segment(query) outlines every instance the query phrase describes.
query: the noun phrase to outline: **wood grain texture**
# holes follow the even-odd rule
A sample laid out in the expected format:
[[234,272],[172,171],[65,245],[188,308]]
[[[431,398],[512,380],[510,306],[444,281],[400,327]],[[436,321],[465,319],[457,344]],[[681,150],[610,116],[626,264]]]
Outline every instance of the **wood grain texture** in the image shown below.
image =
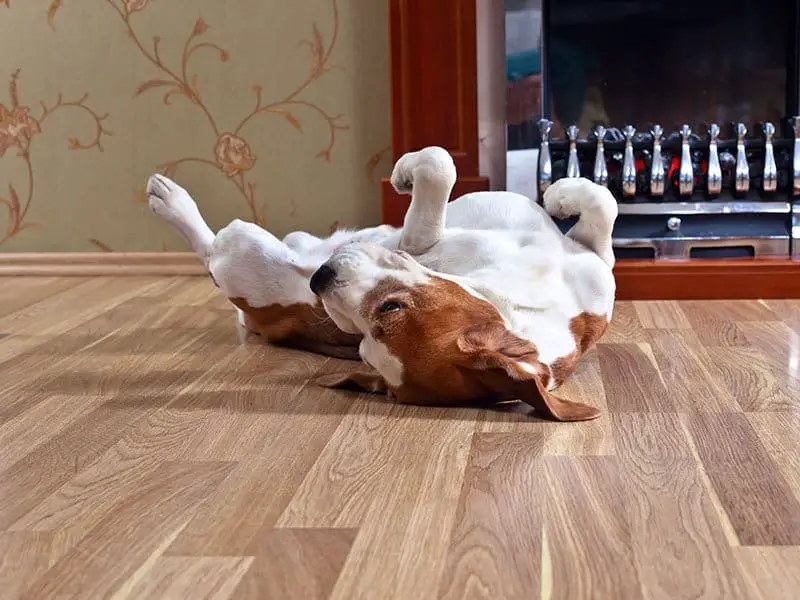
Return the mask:
[[543,596],[560,599],[585,598],[624,598],[633,600],[643,597],[639,574],[633,553],[632,536],[624,504],[623,486],[616,457],[547,457],[544,461],[546,474],[544,496],[546,549],[552,569],[547,587],[543,586]]
[[243,577],[249,570],[254,559],[249,557],[162,557],[157,559],[145,576],[137,580],[128,597],[140,600],[157,600],[185,598],[199,598],[211,600],[227,600],[233,597]]
[[742,544],[749,546],[787,546],[800,545],[800,503],[785,480],[745,415],[697,413],[687,417],[687,422],[705,470]]
[[667,331],[657,330],[649,333],[651,350],[669,398],[676,410],[684,412],[700,411],[713,412],[740,412],[741,408],[722,385],[710,375],[706,352],[696,335],[690,330]]
[[692,326],[682,309],[679,303],[675,301],[654,301],[650,302],[634,302],[635,309],[642,327],[648,329],[652,328],[657,329],[691,329]]
[[725,303],[717,301],[702,302],[692,301],[683,303],[682,308],[692,326],[693,330],[704,346],[712,347],[717,346],[746,346],[747,342],[737,325],[736,320],[725,315],[721,308]]
[[798,566],[800,562],[800,548],[796,547],[752,547],[735,549],[736,559],[751,584],[753,592],[749,597],[767,600],[779,600],[796,597],[800,586],[800,570]]
[[[87,597],[103,597],[113,591],[135,573],[137,567],[155,551],[162,550],[158,543],[172,536],[185,525],[194,507],[202,502],[224,479],[230,471],[232,465],[225,463],[171,463],[165,462],[119,507],[100,521],[78,545],[53,565],[41,579],[25,593],[24,598],[43,598],[58,595],[83,595]],[[120,523],[126,523],[128,530],[125,536],[119,535]],[[119,568],[107,569],[109,562],[117,564]]]
[[311,600],[324,600],[330,597],[331,592],[338,579],[357,532],[352,529],[274,529],[270,527],[254,538],[247,552],[254,556],[254,560],[233,596],[238,600],[258,600],[266,598],[299,598]]
[[720,348],[708,347],[707,352],[707,360],[708,370],[715,379],[723,384],[731,395],[745,411],[757,411],[790,410],[797,405],[797,399],[792,397],[786,379],[774,371],[771,360],[760,351],[753,348]]
[[701,466],[697,464],[684,438],[685,434],[677,414],[620,414],[613,417],[614,429],[634,552],[641,580],[649,598],[669,600],[682,597],[745,598],[746,586],[734,563],[724,528],[702,477]]
[[544,445],[542,432],[523,433],[481,433],[474,436],[456,518],[451,535],[447,566],[439,588],[439,597],[445,599],[480,597],[510,599],[524,599],[536,597],[541,587],[541,546],[543,526],[543,496],[537,491],[545,477],[540,459]]
[[601,408],[601,418],[585,423],[545,423],[520,403],[491,409],[402,406],[386,398],[322,389],[309,382],[314,375],[356,368],[352,363],[266,345],[237,331],[233,309],[206,278],[98,278],[0,279],[0,302],[6,302],[0,357],[0,598],[21,598],[393,598],[789,598],[800,578],[800,411],[797,404],[798,336],[794,325],[800,302],[618,303],[610,329],[557,394]]
[[612,412],[667,411],[673,408],[673,399],[664,386],[659,372],[643,348],[635,344],[601,344],[598,348],[601,371],[605,388],[606,403]]

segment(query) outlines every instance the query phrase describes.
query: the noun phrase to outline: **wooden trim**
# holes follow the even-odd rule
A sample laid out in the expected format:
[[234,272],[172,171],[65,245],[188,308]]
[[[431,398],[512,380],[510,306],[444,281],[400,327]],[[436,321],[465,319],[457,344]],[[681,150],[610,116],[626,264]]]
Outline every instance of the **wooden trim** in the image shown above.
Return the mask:
[[478,176],[478,126],[476,4],[474,0],[390,0],[390,44],[393,156],[395,161],[404,153],[432,145],[442,146],[451,152],[460,176]]
[[0,276],[151,276],[208,275],[197,255],[191,252],[142,252],[140,253],[10,253],[0,254]]
[[778,257],[753,259],[694,259],[682,261],[664,260],[638,260],[624,259],[618,261],[614,270],[617,284],[617,299],[622,300],[668,300],[755,299],[773,299],[800,298],[800,260]]
[[[392,186],[388,178],[383,178],[381,184],[382,218],[382,223],[398,227],[403,225],[404,218],[410,204],[410,195],[399,195]],[[459,177],[451,194],[451,200],[467,193],[489,190],[489,180],[485,177]]]

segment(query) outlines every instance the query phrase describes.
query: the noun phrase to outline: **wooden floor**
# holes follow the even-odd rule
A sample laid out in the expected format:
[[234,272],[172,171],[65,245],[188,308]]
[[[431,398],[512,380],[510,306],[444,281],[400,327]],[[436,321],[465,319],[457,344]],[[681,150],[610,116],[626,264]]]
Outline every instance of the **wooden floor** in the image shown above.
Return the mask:
[[347,369],[351,363],[270,347],[240,337],[231,308],[206,278],[130,278],[0,279],[0,598],[36,598],[170,598],[336,599],[515,598],[609,599],[764,598],[787,600],[800,597],[800,302],[619,303],[612,328],[561,393],[603,408],[602,418],[590,423],[555,424],[508,412],[404,407],[376,398],[308,386],[311,374]]

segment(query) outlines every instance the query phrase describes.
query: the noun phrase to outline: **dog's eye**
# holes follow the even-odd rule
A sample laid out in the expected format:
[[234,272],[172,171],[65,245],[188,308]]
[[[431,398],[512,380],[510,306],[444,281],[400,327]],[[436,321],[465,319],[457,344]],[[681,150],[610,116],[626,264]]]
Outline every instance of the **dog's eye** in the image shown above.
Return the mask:
[[386,313],[395,312],[400,310],[404,308],[403,304],[397,301],[390,301],[392,300],[384,302],[380,307],[379,310],[380,313]]

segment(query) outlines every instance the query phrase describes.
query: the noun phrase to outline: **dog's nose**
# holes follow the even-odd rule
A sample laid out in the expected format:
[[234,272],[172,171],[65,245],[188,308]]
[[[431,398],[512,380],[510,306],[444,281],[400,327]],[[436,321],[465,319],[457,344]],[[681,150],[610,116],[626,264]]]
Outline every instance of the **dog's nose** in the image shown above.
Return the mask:
[[310,287],[313,293],[320,295],[334,280],[336,276],[335,270],[327,264],[323,264],[315,271],[310,280]]

